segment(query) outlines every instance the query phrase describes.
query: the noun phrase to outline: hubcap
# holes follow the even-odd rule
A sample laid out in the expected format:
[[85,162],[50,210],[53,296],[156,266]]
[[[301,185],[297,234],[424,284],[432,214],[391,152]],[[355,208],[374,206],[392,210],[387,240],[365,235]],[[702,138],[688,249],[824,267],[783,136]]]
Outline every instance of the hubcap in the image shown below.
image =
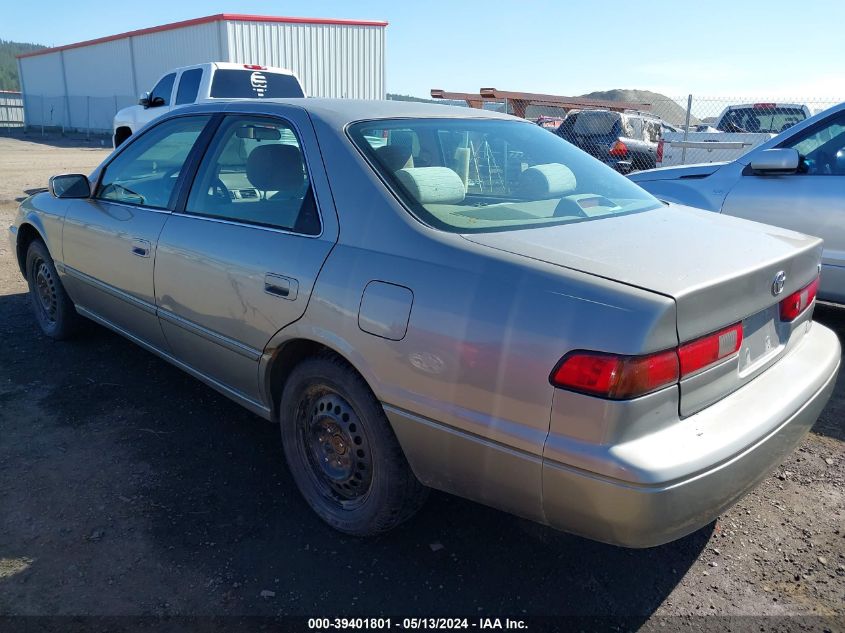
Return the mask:
[[56,281],[47,263],[43,260],[38,260],[35,264],[35,293],[38,305],[44,318],[51,323],[55,323],[57,310],[57,296]]
[[351,406],[335,392],[324,392],[306,399],[300,436],[303,447],[319,484],[325,494],[341,501],[357,500],[365,496],[370,486],[372,469],[370,450],[359,420]]

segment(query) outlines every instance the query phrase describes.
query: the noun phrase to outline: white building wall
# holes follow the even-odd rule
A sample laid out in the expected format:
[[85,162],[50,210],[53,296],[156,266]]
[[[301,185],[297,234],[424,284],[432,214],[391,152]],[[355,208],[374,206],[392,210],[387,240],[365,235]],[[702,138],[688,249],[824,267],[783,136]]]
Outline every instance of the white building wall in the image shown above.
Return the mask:
[[104,118],[110,119],[117,107],[124,105],[122,97],[133,94],[131,70],[131,56],[129,38],[63,50],[60,54],[64,56],[64,67],[68,90],[66,127],[73,129],[85,129],[101,125]]
[[27,126],[41,125],[84,130],[111,130],[113,117],[117,109],[136,103],[138,94],[152,89],[157,79],[172,68],[211,61],[227,61],[285,67],[296,72],[309,96],[342,98],[381,99],[385,97],[385,27],[347,24],[228,20],[202,23],[145,33],[19,58]]
[[299,76],[308,95],[318,97],[372,99],[385,98],[384,65],[385,27],[376,26],[267,22],[229,21],[227,25],[228,37],[229,61],[290,68]]
[[226,47],[220,41],[220,21],[142,35],[132,38],[137,84],[137,94],[151,90],[158,79],[172,68],[214,61],[225,61]]
[[25,120],[27,125],[63,126],[67,104],[65,97],[62,64],[62,51],[19,59],[23,93]]

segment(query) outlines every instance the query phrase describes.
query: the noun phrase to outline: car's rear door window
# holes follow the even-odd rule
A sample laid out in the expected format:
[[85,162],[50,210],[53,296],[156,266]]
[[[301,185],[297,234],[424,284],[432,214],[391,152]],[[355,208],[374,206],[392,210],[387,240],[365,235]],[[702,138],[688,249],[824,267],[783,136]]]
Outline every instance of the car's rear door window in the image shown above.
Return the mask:
[[175,105],[180,105],[194,103],[198,95],[199,88],[203,72],[201,68],[185,70],[180,76]]
[[193,184],[186,207],[187,213],[213,218],[313,235],[320,234],[320,222],[312,187],[301,144],[293,127],[285,121],[273,118],[241,116],[229,116],[222,123],[206,153]]
[[155,126],[133,140],[108,164],[104,170],[95,194],[98,199],[153,208],[170,208],[175,186],[183,166],[190,152],[210,118],[207,114],[171,119]]

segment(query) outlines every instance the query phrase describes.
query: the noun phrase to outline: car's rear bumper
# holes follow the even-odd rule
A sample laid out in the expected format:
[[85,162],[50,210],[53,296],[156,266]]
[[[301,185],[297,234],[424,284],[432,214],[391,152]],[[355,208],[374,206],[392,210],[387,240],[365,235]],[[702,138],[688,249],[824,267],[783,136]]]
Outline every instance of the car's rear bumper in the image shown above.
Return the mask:
[[[629,547],[650,547],[674,540],[703,527],[755,486],[798,445],[824,408],[833,390],[840,365],[840,343],[833,332],[815,322],[798,347],[759,377],[716,404],[661,431],[606,450],[609,471],[636,473],[635,481],[627,481],[546,459],[543,465],[543,508],[547,522],[554,527],[601,541]],[[758,431],[734,453],[702,467],[702,454],[718,454],[718,442],[748,436],[749,428]],[[660,474],[670,471],[677,474],[670,479],[662,480]]]

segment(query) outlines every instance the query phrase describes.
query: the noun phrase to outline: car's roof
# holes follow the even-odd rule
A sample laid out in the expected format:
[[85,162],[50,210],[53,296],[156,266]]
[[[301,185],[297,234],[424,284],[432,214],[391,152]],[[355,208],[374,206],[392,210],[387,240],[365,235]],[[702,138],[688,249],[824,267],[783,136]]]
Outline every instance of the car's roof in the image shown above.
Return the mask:
[[280,98],[276,99],[216,99],[213,104],[206,103],[179,108],[173,112],[185,113],[191,110],[206,112],[213,111],[237,111],[247,105],[251,111],[261,111],[269,114],[280,113],[286,107],[294,106],[306,110],[313,118],[318,119],[335,128],[344,128],[348,123],[364,120],[400,118],[481,118],[523,121],[523,119],[489,110],[429,103],[381,100],[326,99],[321,98]]

